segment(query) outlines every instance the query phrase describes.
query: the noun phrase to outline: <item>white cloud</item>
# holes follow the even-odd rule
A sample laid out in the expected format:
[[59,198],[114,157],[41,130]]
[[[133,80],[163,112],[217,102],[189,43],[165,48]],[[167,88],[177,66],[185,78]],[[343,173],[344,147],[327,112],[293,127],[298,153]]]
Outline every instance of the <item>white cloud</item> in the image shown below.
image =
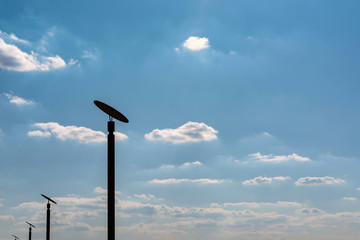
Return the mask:
[[273,156],[273,154],[265,155],[263,155],[259,152],[253,154],[249,154],[250,158],[258,162],[269,163],[278,163],[290,161],[304,162],[308,162],[311,161],[310,158],[304,157],[302,157],[294,153],[290,155],[285,155]]
[[199,161],[194,161],[196,162],[187,162],[183,164],[183,167],[198,166],[202,165],[203,164]]
[[17,46],[12,44],[8,44],[0,37],[0,68],[12,71],[26,72],[29,71],[48,71],[56,69],[65,67],[66,65],[65,61],[61,57],[57,55],[53,56],[43,56],[33,52],[29,54],[20,50]]
[[360,188],[355,189],[359,191],[360,191]]
[[271,177],[264,177],[260,176],[249,180],[242,181],[244,182],[241,184],[248,185],[253,185],[268,184],[272,183],[274,181],[282,181],[289,180],[290,178],[289,176],[283,177],[285,176]]
[[183,43],[183,47],[184,47],[192,51],[199,51],[210,47],[209,43],[209,39],[204,37],[203,38],[192,36],[191,36]]
[[203,123],[193,122],[189,122],[176,129],[167,129],[159,130],[161,129],[156,129],[149,133],[145,134],[145,139],[152,141],[158,141],[169,142],[175,144],[194,142],[209,141],[217,139],[217,135],[218,131],[211,127]]
[[[38,130],[36,131],[32,131],[28,132],[28,136],[33,137],[49,137],[51,134],[63,141],[68,140],[75,140],[81,143],[102,143],[107,141],[107,135],[100,131],[95,131],[91,129],[85,127],[69,126],[63,126],[56,122],[49,122],[47,123],[38,123],[34,124],[34,126],[43,130],[43,131]],[[116,140],[124,140],[128,138],[125,134],[115,132],[115,136]]]
[[171,178],[169,179],[154,179],[149,182],[149,183],[158,184],[175,184],[187,182],[188,183],[192,183],[209,184],[218,184],[227,182],[231,182],[230,180],[218,179],[190,179],[184,178],[186,179],[179,179]]
[[297,182],[295,184],[299,186],[300,185],[313,185],[328,184],[326,185],[332,184],[336,184],[345,183],[346,181],[340,178],[336,179],[332,177],[327,176],[325,177],[309,177],[299,178]]
[[320,209],[314,208],[304,208],[302,209],[297,209],[295,212],[298,214],[323,214],[326,212]]
[[35,101],[31,100],[29,100],[13,95],[13,93],[11,92],[9,93],[2,93],[10,100],[10,104],[11,103],[18,105],[18,106],[31,105],[35,104]]
[[358,199],[355,197],[343,197],[342,200],[355,201]]

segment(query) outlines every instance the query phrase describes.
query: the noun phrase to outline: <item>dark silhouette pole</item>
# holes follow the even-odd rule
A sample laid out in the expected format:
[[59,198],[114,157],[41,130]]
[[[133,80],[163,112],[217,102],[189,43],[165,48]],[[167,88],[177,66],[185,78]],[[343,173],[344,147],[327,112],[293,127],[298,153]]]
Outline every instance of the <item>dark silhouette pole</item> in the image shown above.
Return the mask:
[[29,224],[29,240],[31,240],[32,229],[33,228],[31,227],[36,228],[35,226],[30,223],[26,221],[27,224]]
[[48,200],[47,207],[47,215],[46,220],[47,218],[46,229],[46,240],[50,240],[50,201],[56,204],[58,204],[55,201],[48,197],[42,194],[41,195]]
[[123,122],[128,123],[128,119],[123,115],[115,109],[111,107],[106,104],[99,101],[94,101],[95,105],[107,114],[109,115],[108,128],[108,180],[107,178],[108,184],[108,188],[107,192],[108,198],[108,220],[107,218],[108,224],[108,240],[115,240],[115,138],[114,134],[115,128],[115,124],[113,118]]
[[16,240],[20,240],[17,236],[13,235],[12,235],[15,239]]
[[108,240],[115,240],[115,139],[114,132],[115,124],[112,120],[112,116],[108,122],[108,177],[107,182],[108,180]]

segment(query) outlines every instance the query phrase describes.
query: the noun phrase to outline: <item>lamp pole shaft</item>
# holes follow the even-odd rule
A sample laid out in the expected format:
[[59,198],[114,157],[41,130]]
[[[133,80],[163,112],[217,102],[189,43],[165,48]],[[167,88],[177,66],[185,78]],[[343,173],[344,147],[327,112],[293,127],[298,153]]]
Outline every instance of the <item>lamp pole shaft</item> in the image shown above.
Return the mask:
[[115,135],[114,137],[115,123],[112,121],[108,121],[108,240],[115,240]]
[[47,206],[47,216],[46,231],[46,240],[50,240],[50,203],[48,203]]
[[31,240],[31,234],[32,228],[30,226],[29,231],[29,240]]

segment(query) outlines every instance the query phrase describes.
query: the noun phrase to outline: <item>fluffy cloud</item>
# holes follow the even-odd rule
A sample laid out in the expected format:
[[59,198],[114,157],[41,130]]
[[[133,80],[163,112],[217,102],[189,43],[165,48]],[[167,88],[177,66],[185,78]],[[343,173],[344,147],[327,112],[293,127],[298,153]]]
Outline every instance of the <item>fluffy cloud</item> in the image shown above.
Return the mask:
[[290,177],[289,176],[283,177],[285,176],[271,177],[264,177],[260,176],[249,180],[242,181],[244,182],[241,184],[248,185],[253,185],[268,184],[272,183],[274,181],[284,181],[290,179]]
[[336,184],[345,183],[345,180],[341,179],[340,178],[336,179],[332,177],[327,176],[325,177],[309,177],[299,178],[295,184],[299,186],[300,185],[318,185],[325,184],[329,185],[332,184]]
[[[0,39],[0,68],[12,71],[26,72],[29,71],[48,71],[56,69],[65,67],[66,65],[65,61],[61,57],[57,55],[53,56],[42,56],[34,52],[28,53],[22,51],[15,45],[6,43],[1,37]],[[22,40],[18,39],[15,35],[11,35],[12,39],[18,42]]]
[[145,139],[152,141],[158,141],[169,142],[175,144],[194,142],[209,141],[217,139],[217,135],[218,131],[211,127],[203,123],[189,122],[176,129],[167,129],[159,130],[161,129],[156,129],[149,133],[145,134]]
[[193,36],[191,36],[183,43],[183,47],[192,51],[199,51],[210,47],[209,43],[209,39],[204,37],[204,38],[197,37]]
[[342,200],[355,201],[358,199],[355,197],[343,197]]
[[228,182],[230,182],[230,180],[218,179],[179,179],[172,178],[168,179],[154,179],[149,182],[149,183],[158,184],[174,184],[187,182],[188,183],[192,183],[211,184],[218,184]]
[[294,153],[290,155],[285,155],[273,156],[273,154],[265,155],[263,155],[259,152],[253,154],[249,154],[250,158],[258,162],[269,163],[278,163],[290,161],[304,162],[308,162],[311,161],[310,159],[306,157],[302,157]]
[[[107,135],[100,131],[95,131],[91,129],[85,127],[69,126],[63,126],[58,123],[54,122],[50,122],[46,123],[37,123],[33,125],[36,127],[42,129],[42,131],[38,130],[34,131],[30,131],[27,135],[31,137],[49,137],[51,134],[63,141],[68,140],[75,140],[81,143],[102,143],[107,141]],[[128,138],[126,135],[115,131],[116,140],[124,140]]]
[[31,105],[35,104],[35,101],[31,100],[29,100],[13,95],[13,93],[9,92],[11,93],[2,93],[10,100],[10,104],[11,103],[18,105],[18,106]]

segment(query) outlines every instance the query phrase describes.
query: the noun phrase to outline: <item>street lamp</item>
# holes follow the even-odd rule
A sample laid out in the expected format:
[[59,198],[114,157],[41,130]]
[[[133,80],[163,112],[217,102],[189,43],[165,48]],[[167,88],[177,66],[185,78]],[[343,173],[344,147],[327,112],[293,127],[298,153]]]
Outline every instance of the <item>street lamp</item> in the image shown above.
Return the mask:
[[94,103],[95,105],[109,116],[108,127],[108,185],[107,190],[108,200],[107,198],[108,204],[108,240],[115,240],[115,138],[114,134],[115,128],[115,124],[113,120],[114,118],[122,122],[127,123],[129,122],[127,118],[117,110],[106,104],[95,100]]

